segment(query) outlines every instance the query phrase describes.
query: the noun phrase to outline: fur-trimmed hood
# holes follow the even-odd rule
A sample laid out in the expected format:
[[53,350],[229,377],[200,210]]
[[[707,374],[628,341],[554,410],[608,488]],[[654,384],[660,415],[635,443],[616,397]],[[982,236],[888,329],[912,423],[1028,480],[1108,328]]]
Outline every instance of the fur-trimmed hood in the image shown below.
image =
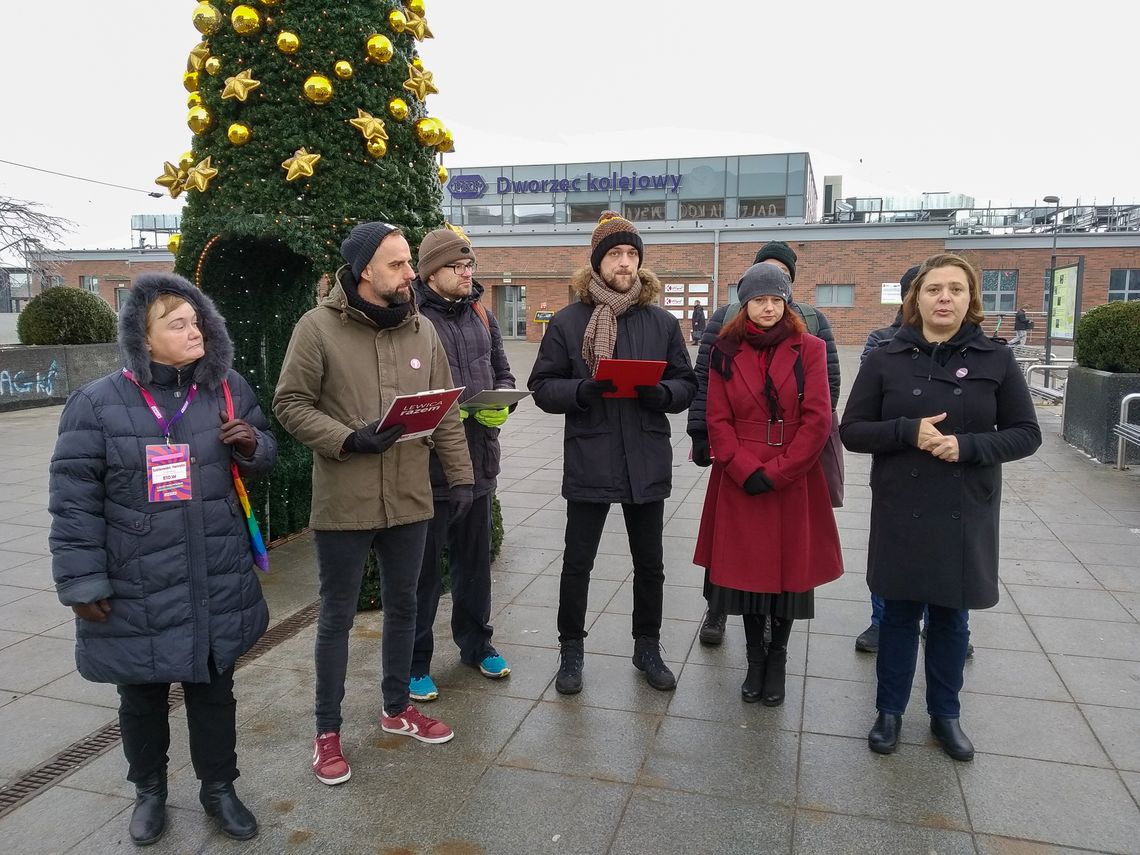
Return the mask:
[[[662,291],[661,281],[652,271],[644,268],[639,268],[638,273],[642,286],[637,305],[642,306],[656,303]],[[593,269],[587,266],[576,271],[571,278],[571,286],[572,294],[585,304],[592,305],[593,302],[588,293],[588,287]]]
[[169,293],[181,297],[195,307],[204,341],[206,355],[196,364],[193,381],[208,389],[218,389],[232,366],[234,350],[224,319],[210,298],[184,278],[173,273],[145,273],[136,278],[118,315],[118,340],[122,365],[133,373],[139,383],[145,386],[152,382],[151,359],[145,345],[147,308],[161,293]]

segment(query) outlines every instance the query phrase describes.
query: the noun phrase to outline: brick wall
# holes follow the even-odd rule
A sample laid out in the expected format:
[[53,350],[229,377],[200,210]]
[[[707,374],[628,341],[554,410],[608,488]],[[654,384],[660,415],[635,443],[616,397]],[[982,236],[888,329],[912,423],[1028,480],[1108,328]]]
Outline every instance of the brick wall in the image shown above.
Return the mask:
[[[99,282],[99,294],[113,309],[117,309],[115,292],[117,287],[128,287],[133,279],[144,273],[153,272],[173,273],[173,263],[154,260],[142,261],[114,260],[79,260],[61,260],[53,265],[50,274],[63,277],[63,285],[71,287],[81,288],[81,277],[88,276],[97,277]],[[37,281],[34,293],[38,293],[39,283]]]

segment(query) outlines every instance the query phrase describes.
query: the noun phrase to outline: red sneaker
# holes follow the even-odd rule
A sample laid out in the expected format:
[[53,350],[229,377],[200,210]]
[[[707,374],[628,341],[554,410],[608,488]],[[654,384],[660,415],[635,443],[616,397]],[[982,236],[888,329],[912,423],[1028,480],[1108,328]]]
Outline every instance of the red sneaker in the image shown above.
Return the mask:
[[434,744],[443,743],[451,740],[454,736],[452,729],[445,724],[421,713],[413,706],[409,704],[403,712],[395,716],[382,715],[381,720],[382,730],[391,733],[410,736],[418,741]]
[[342,754],[338,732],[329,732],[318,735],[315,739],[312,765],[314,773],[318,780],[327,785],[338,785],[350,779],[351,773],[350,766]]

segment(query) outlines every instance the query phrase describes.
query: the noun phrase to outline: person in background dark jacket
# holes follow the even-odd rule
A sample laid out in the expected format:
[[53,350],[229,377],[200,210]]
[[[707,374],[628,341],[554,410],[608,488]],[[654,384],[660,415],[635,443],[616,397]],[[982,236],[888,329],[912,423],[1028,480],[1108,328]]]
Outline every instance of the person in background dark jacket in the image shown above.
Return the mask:
[[983,332],[978,272],[962,257],[944,252],[925,260],[903,305],[903,324],[891,342],[871,353],[859,371],[845,409],[840,435],[849,451],[874,454],[871,476],[872,503],[867,572],[869,588],[885,600],[877,658],[877,718],[867,738],[870,750],[888,755],[896,750],[917,660],[920,616],[928,605],[929,619],[925,655],[926,695],[931,731],[949,756],[962,761],[973,759],[974,747],[959,725],[961,689],[969,635],[966,610],[990,608],[998,602],[998,547],[1003,463],[1032,455],[1042,443],[1034,406],[1012,350],[994,344]]
[[[711,463],[706,415],[706,404],[708,384],[709,354],[718,337],[729,311],[739,311],[739,302],[718,308],[713,314],[700,341],[695,367],[698,381],[698,391],[689,409],[687,431],[692,440],[692,460],[699,466],[708,467]],[[829,323],[823,313],[812,307],[792,301],[788,304],[806,323],[808,332],[822,339],[826,345],[827,372],[833,412],[838,405],[841,383],[839,355]],[[762,246],[755,256],[754,263],[770,263],[784,271],[795,283],[797,255],[784,241],[770,241]],[[722,644],[727,616],[714,610],[707,610],[699,634],[701,643],[714,646]]]
[[[565,695],[581,691],[589,578],[611,503],[621,503],[633,560],[633,662],[656,690],[673,690],[676,679],[659,656],[664,574],[663,551],[664,504],[672,485],[672,451],[667,413],[684,412],[696,392],[697,383],[677,319],[656,304],[662,288],[657,276],[642,268],[643,242],[634,224],[614,212],[606,211],[592,234],[590,267],[580,269],[571,282],[578,300],[557,312],[546,330],[528,384],[539,407],[549,413],[565,413],[563,497],[567,500],[567,522],[559,601],[558,625],[561,654],[555,689]],[[664,377],[655,385],[638,386],[636,398],[607,398],[613,382],[594,380],[598,361],[609,358],[665,361]]]
[[[138,276],[119,314],[119,344],[124,368],[79,389],[70,396],[63,411],[49,479],[51,565],[60,601],[76,612],[77,669],[86,679],[118,685],[122,743],[137,796],[128,831],[137,846],[156,842],[165,830],[169,741],[168,695],[171,682],[183,683],[193,769],[201,782],[199,800],[228,836],[244,840],[257,835],[257,820],[236,795],[236,703],[233,692],[234,663],[267,629],[268,611],[254,567],[249,534],[231,473],[232,461],[243,475],[264,475],[276,461],[277,445],[251,388],[232,367],[233,347],[222,318],[209,298],[185,279],[172,274],[150,273]],[[156,458],[165,449],[169,459],[164,471],[186,478],[185,489],[162,490]],[[232,394],[235,418],[228,418],[223,382]]]
[[1014,337],[1009,341],[1010,345],[1025,345],[1031,324],[1026,313],[1026,307],[1022,306],[1017,311],[1015,315],[1014,328]]
[[706,318],[703,305],[699,303],[693,308],[691,315],[691,341],[694,345],[699,343],[706,327]]
[[[505,409],[461,410],[475,480],[471,510],[457,520],[448,520],[449,486],[442,465],[434,452],[429,462],[436,514],[428,530],[417,594],[417,617],[409,693],[412,700],[429,701],[438,697],[438,689],[429,672],[434,649],[433,626],[441,593],[442,554],[446,548],[453,605],[451,628],[463,662],[492,679],[509,676],[508,664],[491,643],[491,502],[500,466],[499,432],[509,412]],[[489,389],[514,389],[515,379],[509,368],[497,319],[479,303],[484,288],[473,279],[477,258],[466,236],[445,227],[428,233],[419,246],[418,277],[412,284],[419,310],[434,325],[449,360],[454,385],[465,387],[461,402]]]

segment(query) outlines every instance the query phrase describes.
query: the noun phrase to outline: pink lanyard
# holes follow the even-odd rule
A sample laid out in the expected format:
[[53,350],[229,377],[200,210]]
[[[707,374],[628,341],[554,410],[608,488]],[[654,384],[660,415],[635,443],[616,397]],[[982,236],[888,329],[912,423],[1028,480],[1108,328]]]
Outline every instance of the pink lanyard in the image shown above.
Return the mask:
[[144,400],[158,424],[167,442],[169,444],[171,432],[175,424],[181,419],[196,396],[197,388],[197,383],[192,384],[186,399],[180,410],[173,416],[167,420],[150,392],[139,383],[131,371],[124,368],[121,373],[138,388]]

